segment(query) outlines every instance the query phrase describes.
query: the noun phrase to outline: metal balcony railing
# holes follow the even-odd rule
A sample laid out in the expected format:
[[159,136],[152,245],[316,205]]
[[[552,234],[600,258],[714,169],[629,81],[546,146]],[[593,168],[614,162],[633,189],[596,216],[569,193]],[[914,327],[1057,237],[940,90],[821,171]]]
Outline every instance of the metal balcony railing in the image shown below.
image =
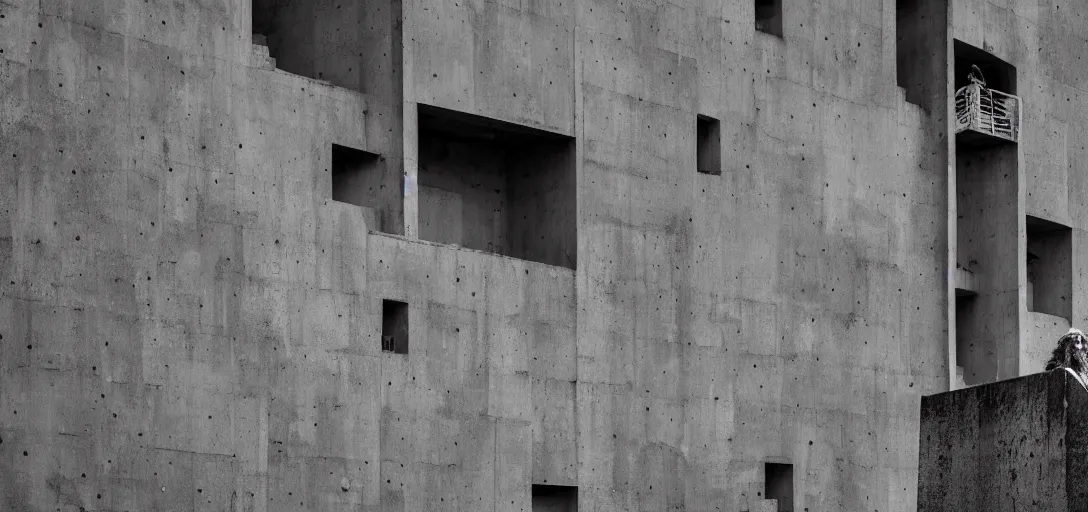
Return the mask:
[[1021,99],[1017,96],[990,89],[979,83],[972,83],[957,90],[955,97],[956,123],[955,130],[957,134],[969,130],[1014,142],[1018,142],[1020,131],[1021,107]]

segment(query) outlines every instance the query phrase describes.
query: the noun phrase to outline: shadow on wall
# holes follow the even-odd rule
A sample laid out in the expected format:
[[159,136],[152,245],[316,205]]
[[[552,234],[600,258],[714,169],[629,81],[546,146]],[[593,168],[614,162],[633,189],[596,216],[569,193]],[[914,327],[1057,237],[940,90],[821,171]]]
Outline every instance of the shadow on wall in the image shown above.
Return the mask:
[[782,0],[755,0],[754,8],[755,16],[755,27],[757,31],[762,32],[782,38],[783,34]]
[[420,238],[572,269],[576,266],[576,221],[575,146],[573,138],[529,127],[419,104],[419,196]]
[[1071,320],[1072,268],[1072,233],[1070,227],[1028,215],[1026,220],[1027,240],[1026,248],[1027,284],[1027,311],[1043,313]]
[[389,2],[366,0],[358,2],[343,2],[336,0],[251,0],[253,43],[267,46],[270,56],[275,59],[277,68],[290,73],[330,83],[337,86],[364,92],[365,68],[368,74],[388,74],[370,53],[374,47],[374,40],[382,35],[371,18],[380,19],[389,15],[382,10],[389,8]]
[[578,488],[573,486],[539,485],[535,483],[532,487],[532,512],[578,512]]

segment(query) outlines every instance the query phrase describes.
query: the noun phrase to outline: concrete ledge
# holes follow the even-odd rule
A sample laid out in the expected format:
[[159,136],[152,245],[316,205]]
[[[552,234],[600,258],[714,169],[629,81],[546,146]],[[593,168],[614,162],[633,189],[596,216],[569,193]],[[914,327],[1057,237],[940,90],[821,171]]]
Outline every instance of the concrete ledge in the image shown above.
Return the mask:
[[1065,371],[1055,371],[923,397],[921,403],[918,511],[978,512],[1000,510],[1088,510],[1088,393]]
[[974,273],[958,266],[955,270],[955,285],[958,290],[963,290],[974,294],[978,292],[978,288],[976,278]]

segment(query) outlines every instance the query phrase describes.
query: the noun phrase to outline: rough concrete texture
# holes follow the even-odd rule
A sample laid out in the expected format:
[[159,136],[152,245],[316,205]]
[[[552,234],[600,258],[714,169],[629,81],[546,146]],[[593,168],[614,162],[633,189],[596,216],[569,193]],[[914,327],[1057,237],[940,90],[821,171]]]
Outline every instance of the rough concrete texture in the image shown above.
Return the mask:
[[[1001,164],[990,167],[995,173],[972,191],[962,190],[964,180],[949,179],[960,187],[961,203],[950,203],[950,225],[958,218],[962,232],[949,238],[958,244],[959,257],[950,257],[950,265],[968,264],[971,259],[979,259],[975,276],[980,288],[975,321],[960,338],[976,343],[976,354],[967,361],[957,361],[969,377],[971,365],[985,367],[983,382],[1040,372],[1039,358],[1026,354],[1048,351],[1069,325],[1080,327],[1088,323],[1084,273],[1088,237],[1085,237],[1088,178],[1080,169],[1088,157],[1086,123],[1088,68],[1079,64],[1088,54],[1084,33],[1088,27],[1083,4],[1029,0],[954,0],[951,11],[952,38],[981,49],[1015,67],[1016,92],[1023,100],[1021,144],[1002,149]],[[1070,227],[1072,263],[1058,286],[1070,292],[1054,294],[1068,303],[1068,312],[1059,314],[1030,307],[1026,254],[1031,244],[1025,219],[1029,216]],[[972,193],[986,197],[986,215],[1003,221],[990,223],[991,229],[975,229],[971,220],[981,202],[961,200]],[[963,169],[962,150],[950,151],[950,176]],[[965,247],[965,235],[987,240],[977,248]],[[973,258],[969,253],[983,254],[983,258]]]
[[[318,28],[323,15],[357,22],[330,50],[362,68],[332,58],[301,71],[327,73],[328,84],[275,69],[264,47],[252,45],[249,1],[0,0],[0,469],[0,500],[13,510],[531,510],[531,484],[577,485],[580,510],[766,511],[762,466],[767,461],[793,463],[795,510],[908,511],[916,509],[918,396],[948,389],[948,136],[946,87],[907,92],[897,86],[894,0],[785,2],[783,39],[754,31],[752,2],[406,0],[383,16],[338,11],[327,2],[303,15]],[[577,270],[420,241],[417,102],[573,136],[576,146]],[[332,143],[380,154],[387,162],[375,204],[387,235],[368,231],[361,209],[329,200]],[[945,82],[950,44],[943,1],[933,7],[912,76],[925,85]],[[1078,138],[1076,67],[1063,70],[1068,81],[1023,86],[1032,101],[1044,96],[1058,118],[1026,113],[1027,123],[1047,121]],[[407,355],[380,352],[382,299],[408,302],[411,344]],[[699,113],[721,120],[721,176],[696,173],[695,126]],[[1077,22],[1040,3],[1030,32],[1047,38]],[[1038,148],[1050,128],[1028,127],[1024,138]],[[1081,52],[1080,47],[1054,43],[1049,51]]]
[[1088,449],[1088,393],[1067,371],[1060,370],[924,397],[921,403],[921,414],[918,510],[931,511],[979,512],[1027,510],[1088,511],[1088,488],[1085,481],[1088,474],[1084,455]]

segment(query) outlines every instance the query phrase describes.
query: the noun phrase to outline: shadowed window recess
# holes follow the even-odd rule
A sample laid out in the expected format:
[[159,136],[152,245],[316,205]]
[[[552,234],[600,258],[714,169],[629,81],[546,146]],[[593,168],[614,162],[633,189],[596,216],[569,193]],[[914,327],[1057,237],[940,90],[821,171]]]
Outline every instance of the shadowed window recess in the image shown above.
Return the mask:
[[767,33],[779,37],[783,37],[783,29],[782,0],[754,0],[755,20],[755,27],[757,31]]
[[303,66],[297,63],[294,54],[298,53],[300,44],[304,40],[311,39],[313,35],[307,36],[303,35],[312,31],[296,20],[309,13],[301,0],[251,0],[252,12],[252,44],[266,47],[270,57],[276,61],[276,68],[296,74],[316,78],[309,70],[312,66]]
[[957,289],[955,300],[955,319],[956,323],[955,350],[957,364],[956,371],[957,388],[981,383],[983,379],[977,364],[972,358],[976,352],[981,353],[988,361],[993,359],[992,351],[988,351],[986,346],[975,347],[975,343],[979,343],[979,337],[975,335],[976,315],[976,293]]
[[382,351],[403,354],[407,354],[409,349],[409,308],[407,303],[394,300],[384,299],[382,307],[382,328],[381,335]]
[[697,172],[707,174],[720,175],[722,170],[721,157],[720,122],[712,117],[701,115],[697,115],[696,128]]
[[573,269],[577,260],[575,145],[572,137],[512,123],[419,104],[418,180],[419,184],[419,236],[423,239]]
[[373,0],[345,2],[306,0],[250,0],[252,8],[251,28],[253,44],[258,46],[257,51],[265,50],[277,69],[293,74],[325,82],[330,85],[370,93],[383,91],[391,72],[398,68],[400,23],[391,17],[400,11],[400,2]]
[[928,37],[934,30],[931,24],[940,22],[940,17],[929,12],[923,0],[896,0],[896,53],[897,85],[904,89],[906,101],[921,106],[921,97],[924,93],[930,76],[926,71],[933,57],[932,38]]
[[532,484],[532,512],[578,512],[578,488],[574,486],[544,485]]
[[777,512],[794,512],[793,503],[794,493],[793,470],[792,464],[778,463],[765,463],[765,489],[764,496],[769,500],[777,500]]
[[351,204],[363,208],[368,228],[375,231],[382,231],[381,213],[378,209],[384,166],[384,160],[376,154],[344,146],[333,144],[331,150],[331,191],[328,195],[335,201]]
[[1027,236],[1026,253],[1026,295],[1028,311],[1047,314],[1071,320],[1072,299],[1072,232],[1070,227],[1028,215],[1026,221]]

